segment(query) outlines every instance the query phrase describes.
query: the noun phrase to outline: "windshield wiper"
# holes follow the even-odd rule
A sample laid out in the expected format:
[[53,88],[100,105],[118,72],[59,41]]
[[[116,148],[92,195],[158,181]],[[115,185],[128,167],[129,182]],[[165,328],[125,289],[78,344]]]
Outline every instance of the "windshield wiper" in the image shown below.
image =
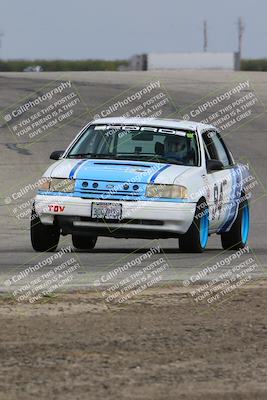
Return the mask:
[[88,156],[90,155],[91,157],[92,153],[78,153],[76,154],[70,154],[66,157],[68,158],[83,157]]
[[145,160],[156,163],[169,163],[179,165],[183,165],[185,164],[181,161],[176,160],[171,158],[165,158],[161,156],[158,155],[153,157],[146,155],[141,155],[143,154],[138,155],[133,154],[119,155],[106,154],[86,153],[79,153],[75,154],[71,154],[66,157],[69,158],[80,158],[85,157],[95,159],[104,159],[119,160],[121,159],[126,160],[130,158],[131,159],[135,161],[140,161]]
[[138,161],[146,160],[150,162],[159,163],[170,163],[178,165],[184,165],[182,161],[177,160],[170,158],[165,158],[159,155],[151,157],[152,156],[145,155],[139,154],[141,155],[128,154],[126,155],[119,155],[113,158],[118,159],[124,159],[126,160],[130,158],[133,160]]
[[[82,158],[82,157],[95,158],[111,158],[111,159],[115,156],[111,155],[104,154],[88,153],[79,153],[75,154],[72,154],[68,155],[67,159],[68,158],[73,158],[77,157]],[[89,156],[91,157],[88,157]]]
[[166,158],[161,156],[157,156],[155,160],[153,161],[156,162],[162,162],[160,161],[167,163],[169,163],[179,165],[183,165],[185,164],[181,161],[177,160],[173,158],[168,158],[168,157]]

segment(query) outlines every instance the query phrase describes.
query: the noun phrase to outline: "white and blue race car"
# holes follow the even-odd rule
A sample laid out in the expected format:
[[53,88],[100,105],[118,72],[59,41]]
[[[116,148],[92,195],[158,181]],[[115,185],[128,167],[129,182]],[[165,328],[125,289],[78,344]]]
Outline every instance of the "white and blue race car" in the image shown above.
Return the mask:
[[145,118],[118,118],[95,119],[84,127],[65,151],[54,151],[49,158],[57,161],[48,168],[40,182],[39,189],[34,201],[31,222],[31,240],[33,248],[37,251],[52,251],[56,249],[61,235],[71,234],[74,247],[78,249],[93,249],[99,236],[122,238],[178,238],[180,250],[186,252],[202,252],[206,247],[209,235],[215,233],[221,235],[222,248],[227,249],[243,248],[247,243],[249,231],[249,206],[246,182],[249,174],[247,165],[235,164],[233,157],[215,127],[196,122]]

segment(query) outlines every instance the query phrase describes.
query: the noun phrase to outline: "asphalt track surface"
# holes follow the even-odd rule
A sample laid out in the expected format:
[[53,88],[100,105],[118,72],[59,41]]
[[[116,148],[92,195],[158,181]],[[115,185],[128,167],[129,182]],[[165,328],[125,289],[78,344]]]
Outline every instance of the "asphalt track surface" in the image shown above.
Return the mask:
[[[266,114],[267,96],[267,73],[254,73],[211,71],[191,71],[159,72],[155,73],[141,72],[120,72],[116,73],[102,72],[40,73],[0,73],[0,150],[1,202],[0,213],[1,217],[0,264],[0,291],[10,291],[7,280],[52,255],[32,251],[29,234],[29,215],[20,211],[29,209],[28,203],[35,191],[24,193],[21,198],[13,199],[11,194],[18,193],[30,183],[36,182],[43,172],[50,164],[49,155],[53,150],[64,149],[82,126],[93,118],[91,117],[109,106],[146,86],[152,81],[160,81],[160,89],[157,93],[164,89],[168,102],[163,105],[161,117],[179,118],[193,110],[208,99],[212,99],[242,82],[249,81],[249,88],[244,88],[244,92],[234,95],[231,100],[238,99],[251,90],[257,99],[249,116],[222,132],[227,144],[231,149],[236,158],[249,163],[257,182],[251,202],[251,228],[249,244],[252,252],[235,260],[236,265],[246,257],[254,256],[258,266],[252,273],[254,278],[265,277],[267,264],[266,236],[267,210],[266,192],[267,182],[267,141],[266,134],[267,118]],[[114,283],[124,275],[119,274],[109,280],[107,273],[133,260],[133,265],[124,273],[134,273],[152,261],[163,257],[168,265],[167,269],[163,272],[161,282],[179,282],[189,279],[202,269],[228,257],[232,252],[223,253],[219,237],[213,235],[209,240],[207,250],[202,254],[184,254],[179,252],[176,238],[157,241],[134,239],[99,238],[96,248],[91,253],[79,251],[63,255],[60,262],[73,258],[80,264],[71,281],[63,287],[71,288],[96,286],[101,278],[108,284]],[[4,117],[13,109],[44,92],[43,86],[55,87],[62,81],[70,80],[81,100],[75,109],[74,115],[57,129],[49,128],[45,134],[36,135],[31,141],[26,134],[20,137],[12,132],[14,124],[7,125]],[[156,254],[138,264],[138,257],[158,244],[161,249],[161,254]],[[207,117],[230,102],[226,102],[209,107],[205,115]],[[59,249],[71,245],[70,236],[60,239]],[[47,262],[37,273],[43,274],[51,269],[51,264]],[[127,110],[126,106],[111,115],[119,115]],[[130,103],[129,108],[137,107],[140,101]],[[221,265],[220,272],[226,271],[228,267]],[[199,120],[204,117],[203,112],[200,117],[194,119]],[[34,112],[39,111],[36,105]]]

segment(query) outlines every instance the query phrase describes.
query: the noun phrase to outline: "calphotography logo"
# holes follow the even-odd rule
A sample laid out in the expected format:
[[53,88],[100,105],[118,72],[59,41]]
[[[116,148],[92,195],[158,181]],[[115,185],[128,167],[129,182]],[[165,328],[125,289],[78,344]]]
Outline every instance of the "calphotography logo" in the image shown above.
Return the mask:
[[222,92],[218,90],[218,94],[210,97],[207,101],[199,104],[190,110],[186,109],[182,117],[185,120],[197,120],[203,123],[212,125],[221,131],[237,130],[242,125],[255,117],[255,115],[264,112],[263,106],[260,99],[254,89],[249,80],[245,80],[237,83],[230,88]]
[[74,278],[74,275],[80,267],[79,263],[74,255],[68,256],[71,251],[71,246],[62,249],[56,253],[40,260],[35,264],[24,269],[5,280],[4,284],[12,294],[17,302],[27,302],[32,304],[53,293],[63,288],[67,285],[70,285]]
[[1,113],[5,113],[4,119],[10,132],[16,143],[27,146],[27,142],[39,140],[44,136],[57,129],[64,124],[69,123],[72,119],[77,117],[81,112],[79,110],[82,104],[82,101],[71,80],[57,82],[51,82],[50,84],[38,89],[26,102],[21,101],[8,107]]
[[229,255],[223,253],[200,268],[198,272],[183,281],[183,286],[189,289],[188,294],[196,306],[208,307],[206,306],[212,307],[217,306],[229,299],[233,294],[237,295],[237,290],[252,282],[258,274],[263,272],[263,269],[257,258],[249,246],[245,246],[245,247]]
[[173,109],[169,95],[158,79],[154,81],[150,81],[144,86],[138,90],[134,87],[127,90],[127,94],[123,94],[113,103],[109,104],[103,108],[100,106],[95,110],[94,119],[109,117],[117,115],[127,117],[125,118],[136,117],[145,118],[143,117],[156,118],[162,116],[167,116]]
[[[141,254],[133,254],[130,261],[129,260],[111,270],[109,265],[109,271],[101,276],[100,279],[94,280],[94,285],[101,290],[101,295],[107,304],[121,304],[130,300],[141,294],[146,290],[162,282],[170,267],[165,255],[161,250],[160,245],[155,243],[156,244],[147,251],[142,250]],[[102,290],[105,285],[109,285],[106,289]]]

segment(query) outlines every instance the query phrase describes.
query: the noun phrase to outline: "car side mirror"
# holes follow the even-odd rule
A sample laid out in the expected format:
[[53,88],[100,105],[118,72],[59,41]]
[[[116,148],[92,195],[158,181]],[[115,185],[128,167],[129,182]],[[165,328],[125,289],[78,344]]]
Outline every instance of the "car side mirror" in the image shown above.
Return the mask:
[[212,159],[210,159],[206,161],[207,170],[208,172],[212,171],[216,171],[223,170],[224,168],[223,163],[221,161]]
[[50,156],[50,159],[55,160],[59,160],[59,159],[64,153],[64,151],[63,150],[59,150],[57,151],[53,151]]

